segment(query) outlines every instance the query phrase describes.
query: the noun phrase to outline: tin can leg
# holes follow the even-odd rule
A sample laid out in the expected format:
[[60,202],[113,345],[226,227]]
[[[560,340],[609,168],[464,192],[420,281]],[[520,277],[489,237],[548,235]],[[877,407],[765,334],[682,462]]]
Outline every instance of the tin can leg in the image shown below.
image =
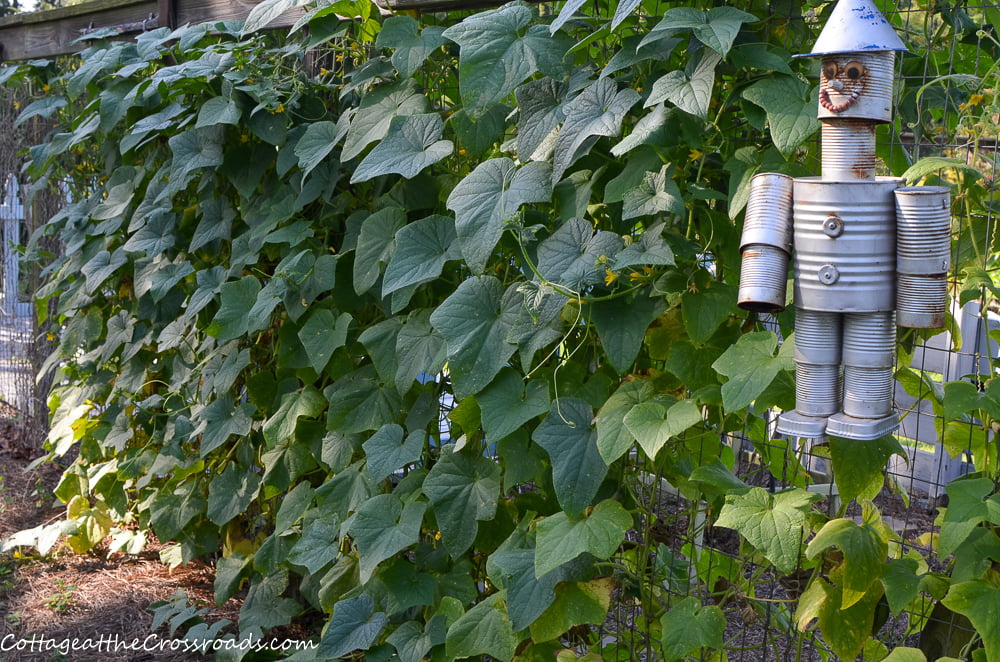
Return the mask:
[[778,419],[777,432],[803,438],[818,438],[824,434],[827,424],[827,417],[840,411],[843,391],[842,372],[842,315],[838,313],[797,309],[794,335],[796,372],[796,411],[783,414]]
[[898,417],[893,409],[895,330],[895,317],[894,312],[846,313],[844,323],[844,399],[843,412],[831,417],[828,429],[830,435],[859,440],[875,439],[890,433],[898,427]]

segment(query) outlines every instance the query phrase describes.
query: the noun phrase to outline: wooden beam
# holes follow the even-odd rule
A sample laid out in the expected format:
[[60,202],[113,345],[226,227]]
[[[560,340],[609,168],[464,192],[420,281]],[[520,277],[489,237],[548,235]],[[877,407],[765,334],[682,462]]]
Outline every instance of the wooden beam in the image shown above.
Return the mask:
[[[17,61],[58,56],[81,50],[86,44],[72,43],[88,31],[104,28],[117,29],[120,37],[129,37],[148,29],[215,21],[245,19],[259,0],[92,0],[81,4],[51,10],[0,17],[0,58],[4,61]],[[288,11],[270,24],[269,28],[278,29],[290,27],[304,14],[302,9]]]

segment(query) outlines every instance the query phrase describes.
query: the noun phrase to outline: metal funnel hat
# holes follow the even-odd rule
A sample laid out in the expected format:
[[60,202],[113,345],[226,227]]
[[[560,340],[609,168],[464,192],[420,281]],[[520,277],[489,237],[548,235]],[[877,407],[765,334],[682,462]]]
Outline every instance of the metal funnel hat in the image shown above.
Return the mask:
[[871,0],[839,0],[823,30],[814,45],[812,52],[803,56],[815,56],[840,53],[872,51],[906,51],[907,49],[891,25]]

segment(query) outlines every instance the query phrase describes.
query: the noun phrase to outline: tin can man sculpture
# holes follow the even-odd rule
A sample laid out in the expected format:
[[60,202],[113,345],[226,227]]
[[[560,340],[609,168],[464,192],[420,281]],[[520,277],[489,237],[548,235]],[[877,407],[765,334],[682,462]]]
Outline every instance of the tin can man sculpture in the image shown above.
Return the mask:
[[946,187],[905,187],[902,178],[876,176],[875,125],[891,121],[895,51],[907,50],[882,14],[867,0],[840,0],[809,56],[821,58],[818,118],[821,123],[821,177],[792,178],[776,173],[758,174],[752,181],[741,245],[742,258],[739,306],[755,312],[776,312],[785,308],[788,261],[792,261],[794,279],[796,392],[796,410],[780,415],[776,432],[810,440],[830,435],[855,440],[872,440],[893,432],[900,425],[893,403],[896,326],[937,329],[944,325],[950,257],[950,190]]

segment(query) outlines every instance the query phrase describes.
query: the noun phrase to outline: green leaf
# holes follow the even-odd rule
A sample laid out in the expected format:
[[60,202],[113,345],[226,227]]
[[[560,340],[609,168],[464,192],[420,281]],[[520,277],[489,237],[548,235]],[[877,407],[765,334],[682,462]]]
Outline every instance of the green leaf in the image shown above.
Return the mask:
[[288,568],[280,568],[251,585],[246,598],[239,612],[239,621],[242,634],[253,633],[260,637],[273,627],[287,625],[302,609],[297,601],[281,596],[288,585]]
[[373,598],[365,593],[356,597],[340,601],[334,606],[332,618],[325,629],[316,653],[319,657],[330,660],[341,658],[356,650],[367,651],[376,640],[388,621],[384,612],[375,612],[375,604]]
[[392,557],[418,541],[424,513],[428,503],[421,501],[416,501],[403,505],[399,498],[391,494],[381,494],[368,499],[358,510],[350,527],[350,535],[354,537],[358,548],[361,582],[366,583],[381,562]]
[[535,429],[531,438],[548,453],[552,465],[553,483],[558,501],[569,516],[578,517],[589,507],[606,475],[608,468],[598,451],[596,442],[597,432],[591,427],[593,413],[589,404],[577,398],[562,398],[554,401],[548,415]]
[[476,396],[482,413],[482,424],[488,442],[492,443],[501,440],[522,427],[525,423],[549,410],[550,401],[548,383],[538,380],[529,380],[525,383],[516,371],[505,367],[499,374],[496,379]]
[[759,487],[752,487],[748,491],[727,495],[716,525],[736,530],[767,558],[782,573],[790,573],[797,567],[801,547],[808,534],[808,510],[811,502],[821,499],[820,495],[811,494],[801,489],[793,489],[771,494]]
[[578,159],[587,153],[597,138],[604,136],[616,136],[620,134],[623,120],[631,107],[640,100],[640,95],[629,87],[619,90],[616,82],[608,78],[602,78],[592,83],[574,98],[563,106],[564,120],[555,143],[553,167],[553,183],[558,182],[569,167]]
[[476,273],[481,273],[503,232],[504,226],[524,204],[550,201],[551,195],[551,173],[548,165],[543,163],[530,163],[520,168],[508,157],[488,160],[480,164],[457,184],[447,199],[447,207],[456,214],[456,230],[462,252],[470,268]]
[[379,377],[384,381],[392,381],[398,368],[398,360],[396,348],[399,333],[404,323],[396,316],[368,327],[358,338],[371,358]]
[[505,592],[499,592],[490,596],[478,604],[451,625],[447,632],[446,653],[450,659],[488,655],[496,660],[508,661],[513,658],[518,640],[515,636],[508,616],[505,601]]
[[412,77],[427,57],[448,42],[442,35],[444,27],[428,25],[421,32],[417,20],[408,16],[393,16],[384,21],[375,42],[376,48],[390,48],[395,50],[391,56],[391,62],[403,78]]
[[289,552],[287,558],[288,562],[305,568],[312,574],[318,573],[323,567],[338,557],[339,553],[340,525],[339,521],[335,514],[327,512],[317,512],[315,517],[307,517],[303,524],[301,536]]
[[565,582],[555,588],[556,597],[554,602],[531,626],[531,637],[534,642],[550,641],[559,637],[575,626],[586,625],[600,625],[604,623],[611,605],[612,595],[615,587],[613,578],[606,577],[584,582]]
[[881,596],[881,591],[868,592],[863,599],[849,607],[841,608],[841,593],[839,589],[830,585],[825,579],[817,578],[810,585],[800,598],[795,617],[799,629],[804,631],[813,618],[818,618],[820,628],[823,638],[838,657],[843,660],[853,660],[860,654],[870,636],[876,608]]
[[298,484],[283,496],[275,521],[274,532],[279,535],[289,531],[304,514],[312,503],[315,491],[307,480]]
[[386,424],[395,421],[400,415],[402,404],[399,396],[395,389],[376,378],[374,369],[369,366],[365,369],[356,370],[324,389],[324,394],[330,403],[328,411],[327,423],[328,429],[345,434],[352,434],[369,430],[376,430]]
[[628,220],[644,216],[654,216],[664,212],[679,216],[685,214],[685,208],[681,193],[677,185],[669,175],[673,170],[672,165],[668,164],[663,166],[658,172],[646,172],[641,182],[637,187],[629,189],[624,194],[623,201],[622,220]]
[[644,291],[640,291],[630,298],[621,297],[593,304],[587,316],[593,322],[609,360],[619,374],[625,374],[630,370],[639,353],[648,327],[662,312],[666,304],[662,297],[651,297]]
[[566,512],[560,512],[538,521],[535,557],[535,577],[539,578],[586,552],[599,559],[609,559],[624,541],[627,532],[633,524],[631,515],[616,501],[608,499],[597,504],[590,513],[580,519],[570,520]]
[[712,336],[726,318],[737,312],[734,304],[736,297],[733,291],[725,287],[714,287],[697,292],[686,292],[682,297],[682,311],[685,328],[692,341],[698,345],[706,343]]
[[973,581],[952,585],[942,602],[947,608],[968,618],[975,630],[982,638],[988,660],[1000,659],[1000,589],[985,581]]
[[512,110],[509,106],[501,104],[490,108],[483,114],[475,118],[471,117],[468,112],[463,109],[455,113],[450,120],[459,144],[465,151],[465,155],[477,159],[492,148],[502,138],[506,128],[506,118]]
[[626,453],[635,441],[635,438],[628,429],[624,421],[625,416],[637,405],[649,399],[653,394],[653,387],[649,380],[638,379],[623,383],[598,411],[596,419],[596,427],[598,435],[597,444],[603,459],[609,465]]
[[317,373],[321,373],[335,350],[345,345],[349,326],[354,318],[348,313],[342,313],[335,318],[333,312],[325,308],[321,308],[314,311],[305,321],[297,334],[309,359],[310,364]]
[[697,39],[713,50],[721,57],[726,57],[743,24],[755,22],[758,20],[755,16],[731,7],[717,7],[707,11],[687,7],[671,8],[663,14],[663,18],[649,33],[642,43],[662,40],[682,31],[692,30]]
[[722,395],[726,412],[734,412],[750,405],[771,383],[780,371],[792,368],[792,360],[787,351],[779,352],[776,357],[777,337],[772,331],[762,331],[743,335],[712,364],[712,368],[729,379],[722,387]]
[[320,121],[311,123],[307,126],[304,133],[294,147],[294,153],[298,160],[298,164],[304,178],[331,153],[339,141],[336,124],[330,121]]
[[196,128],[200,128],[219,124],[236,125],[239,121],[241,117],[241,113],[234,99],[227,99],[223,97],[214,97],[207,100],[199,110]]
[[619,270],[640,265],[665,265],[669,266],[675,264],[674,255],[672,250],[662,237],[663,224],[656,224],[642,232],[638,240],[628,245],[615,256],[613,262],[613,270]]
[[910,605],[919,593],[921,579],[918,573],[920,564],[915,558],[899,558],[890,561],[884,568],[881,579],[885,592],[885,596],[891,611],[895,615],[899,614]]
[[[238,337],[247,333],[249,322],[249,314],[256,302],[261,286],[259,281],[256,277],[248,275],[237,281],[230,281],[222,284],[220,288],[220,307],[206,332],[217,339],[221,343]],[[259,320],[254,320],[255,325]]]
[[411,180],[425,168],[443,159],[452,153],[454,146],[450,140],[440,140],[443,129],[443,121],[437,113],[419,114],[393,118],[386,135],[356,167],[350,179],[351,184],[367,181],[375,177],[388,174],[397,174]]
[[432,326],[430,320],[431,310],[420,310],[409,316],[397,335],[396,353],[398,364],[395,380],[396,385],[400,392],[406,393],[420,374],[435,375],[443,368],[446,359],[447,345],[445,340]]
[[459,79],[461,96],[465,109],[474,116],[478,116],[494,105],[502,101],[523,81],[540,70],[546,73],[560,71],[567,44],[561,39],[552,37],[545,25],[532,25],[532,10],[524,4],[511,3],[497,9],[476,13],[444,31],[443,36],[459,44]]
[[425,113],[428,108],[427,98],[419,93],[416,81],[408,79],[395,84],[378,86],[363,98],[350,124],[341,156],[342,161],[349,161],[359,155],[369,144],[386,136],[393,118],[403,116]]
[[[883,658],[882,662],[927,662],[926,656],[920,649],[900,646],[896,646],[887,657]],[[944,660],[947,658],[939,658],[939,660]]]
[[382,296],[384,297],[403,288],[430,280],[439,276],[446,261],[458,257],[451,251],[456,238],[455,223],[451,217],[432,215],[401,227],[396,233],[395,240],[396,248],[385,271],[382,287]]
[[209,127],[198,129],[190,129],[169,139],[168,143],[173,155],[171,170],[171,180],[178,180],[182,181],[196,169],[201,168],[214,168],[221,165],[224,160],[222,144],[222,135],[218,127]]
[[415,432],[404,439],[404,431],[402,427],[396,424],[389,424],[382,427],[362,445],[365,453],[367,470],[373,481],[381,481],[397,470],[420,459],[423,450],[425,433],[421,431]]
[[831,546],[839,548],[844,556],[841,568],[843,581],[840,585],[842,592],[841,609],[845,609],[855,604],[862,599],[872,584],[876,582],[882,573],[888,553],[888,543],[869,525],[859,525],[850,519],[835,519],[826,523],[820,530],[806,548],[806,557],[814,559]]
[[983,173],[963,160],[953,158],[937,157],[923,157],[911,166],[901,175],[906,181],[908,185],[915,185],[922,179],[941,170],[952,170],[970,176],[965,184],[969,184],[983,177]]
[[162,541],[172,540],[196,517],[204,513],[206,508],[206,502],[199,490],[199,484],[193,480],[188,480],[175,489],[172,493],[159,492],[149,507],[150,522],[158,538]]
[[229,556],[218,559],[215,564],[216,575],[214,582],[214,597],[218,605],[224,603],[238,591],[240,585],[252,566],[253,557],[240,554],[234,554]]
[[79,269],[86,279],[86,293],[92,294],[116,271],[128,262],[128,258],[122,248],[117,248],[113,254],[105,250],[99,252]]
[[712,50],[703,50],[696,66],[690,70],[670,72],[657,80],[653,85],[643,107],[650,107],[665,101],[670,101],[679,109],[702,118],[707,117],[715,80],[715,69],[722,57]]
[[451,445],[443,448],[438,462],[434,465],[424,481],[421,490],[432,502],[436,521],[441,531],[444,544],[453,557],[459,557],[471,547],[478,531],[478,521],[492,520],[495,515],[500,488],[500,465],[480,455],[471,456],[457,451]]
[[446,341],[448,348],[448,361],[455,388],[455,393],[460,399],[478,392],[487,385],[506,364],[517,346],[506,341],[511,322],[504,314],[502,284],[495,277],[481,276],[463,281],[455,291],[439,305],[430,317],[430,322]]
[[222,526],[240,514],[245,513],[249,505],[257,495],[261,482],[261,477],[247,468],[231,462],[222,472],[211,481],[208,490],[207,517],[215,524]]
[[360,295],[368,291],[377,281],[383,265],[389,262],[395,248],[394,236],[406,223],[406,212],[398,207],[387,207],[371,215],[362,222],[355,255],[353,272],[355,292]]
[[860,444],[855,441],[831,437],[829,441],[833,467],[841,497],[846,503],[854,499],[874,499],[885,484],[885,469],[887,461],[894,454],[906,457],[904,450],[897,439],[890,435],[879,439]]
[[636,405],[624,418],[624,424],[640,445],[649,459],[654,459],[667,442],[691,427],[702,422],[701,410],[694,399],[684,399],[673,404],[668,408],[654,402],[647,402]]
[[587,287],[602,282],[604,278],[604,269],[602,263],[621,249],[623,244],[621,237],[615,233],[599,231],[595,234],[589,221],[579,218],[573,218],[566,222],[538,246],[537,267],[540,274],[549,281],[561,284],[575,291],[581,291]]
[[241,36],[246,36],[265,27],[287,11],[307,4],[309,0],[263,0],[254,6],[248,14],[242,27]]
[[517,153],[522,161],[533,160],[537,161],[546,160],[554,146],[556,134],[554,133],[565,117],[562,106],[566,91],[559,82],[550,77],[529,82],[517,88],[515,95],[518,109],[517,144]]
[[278,410],[263,424],[263,435],[269,449],[293,436],[298,421],[300,417],[315,418],[320,415],[327,405],[327,399],[317,390],[311,386],[306,386],[302,390],[283,395]]
[[994,494],[995,487],[993,481],[987,478],[953,480],[946,488],[949,499],[947,508],[943,517],[938,542],[938,554],[945,558],[954,552],[981,522],[986,521],[1000,525],[1000,496]]
[[809,94],[809,86],[798,79],[790,76],[777,75],[760,81],[743,90],[742,97],[766,111],[771,137],[781,154],[787,158],[807,139],[819,129],[820,124],[816,117],[817,102],[815,96]]
[[721,609],[715,605],[703,606],[697,597],[686,597],[663,615],[660,620],[663,636],[663,649],[664,659],[670,661],[679,660],[696,653],[703,648],[721,649],[723,645],[723,637],[726,626],[726,619]]

